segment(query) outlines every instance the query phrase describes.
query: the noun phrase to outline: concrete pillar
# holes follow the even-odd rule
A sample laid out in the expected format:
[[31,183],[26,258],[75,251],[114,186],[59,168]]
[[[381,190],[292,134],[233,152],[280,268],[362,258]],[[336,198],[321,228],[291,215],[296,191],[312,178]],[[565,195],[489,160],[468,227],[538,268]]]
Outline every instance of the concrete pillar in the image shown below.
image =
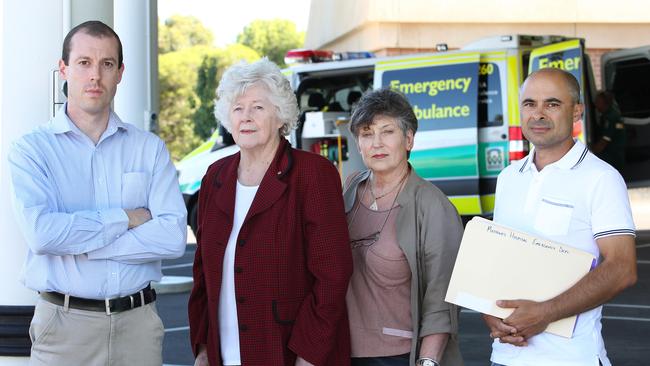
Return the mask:
[[114,7],[115,21],[114,28],[120,37],[123,45],[125,70],[115,98],[114,109],[123,121],[134,124],[140,128],[147,130],[155,129],[155,122],[157,118],[159,101],[158,92],[157,13],[157,0],[151,0],[135,1],[131,0],[114,0]]
[[0,79],[2,83],[0,89],[0,289],[2,295],[0,299],[0,365],[20,365],[27,364],[27,360],[24,356],[28,354],[30,345],[27,333],[37,295],[33,291],[26,289],[19,280],[23,262],[27,251],[27,247],[14,219],[11,201],[7,155],[11,142],[41,123],[47,121],[49,114],[49,89],[52,73],[60,56],[62,7],[60,1],[49,1],[45,2],[34,0],[17,1],[5,0],[2,4],[2,27]]

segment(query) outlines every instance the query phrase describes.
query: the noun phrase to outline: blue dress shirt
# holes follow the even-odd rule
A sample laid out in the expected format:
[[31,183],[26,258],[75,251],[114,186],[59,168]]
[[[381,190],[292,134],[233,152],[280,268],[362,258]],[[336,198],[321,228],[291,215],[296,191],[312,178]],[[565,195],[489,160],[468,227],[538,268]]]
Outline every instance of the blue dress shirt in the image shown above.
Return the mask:
[[[26,238],[29,248],[22,276],[25,286],[37,291],[54,291],[84,298],[101,299],[127,295],[138,291],[150,282],[161,280],[161,260],[179,257],[184,253],[186,241],[186,209],[180,192],[175,169],[163,141],[154,135],[122,122],[116,114],[111,112],[107,128],[96,145],[67,117],[65,104],[56,117],[15,142],[9,154],[9,159],[17,220]],[[150,209],[152,220],[128,230],[128,218],[124,209],[136,209],[142,207]]]

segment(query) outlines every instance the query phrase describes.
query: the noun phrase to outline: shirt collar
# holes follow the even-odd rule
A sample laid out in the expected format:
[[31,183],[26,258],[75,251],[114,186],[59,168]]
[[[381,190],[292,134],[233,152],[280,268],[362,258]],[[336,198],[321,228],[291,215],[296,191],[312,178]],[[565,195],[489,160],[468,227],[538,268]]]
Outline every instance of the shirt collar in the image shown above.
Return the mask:
[[[69,132],[73,132],[77,134],[84,134],[72,121],[67,114],[67,102],[65,102],[58,112],[56,116],[51,123],[51,130],[56,134],[61,134]],[[126,123],[122,122],[118,115],[111,110],[109,115],[109,119],[107,127],[100,140],[101,140],[115,133],[119,129],[128,130],[128,126]]]
[[[549,165],[550,166],[555,166],[559,168],[568,170],[577,168],[587,155],[588,149],[581,141],[574,139],[574,145],[561,159]],[[522,166],[519,170],[520,174],[534,167],[533,161],[535,150],[533,146],[533,148],[526,158]]]

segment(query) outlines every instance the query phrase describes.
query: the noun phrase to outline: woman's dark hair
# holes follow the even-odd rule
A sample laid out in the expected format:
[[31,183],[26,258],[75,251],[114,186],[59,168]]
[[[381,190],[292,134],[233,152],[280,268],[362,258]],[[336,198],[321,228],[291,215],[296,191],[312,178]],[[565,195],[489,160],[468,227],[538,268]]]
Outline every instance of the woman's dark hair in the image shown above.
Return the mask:
[[354,110],[351,117],[349,128],[352,134],[357,138],[361,128],[371,125],[374,119],[378,116],[384,116],[396,119],[401,130],[405,134],[410,130],[415,134],[418,127],[418,121],[408,100],[404,95],[396,91],[386,88],[368,92],[362,96]]

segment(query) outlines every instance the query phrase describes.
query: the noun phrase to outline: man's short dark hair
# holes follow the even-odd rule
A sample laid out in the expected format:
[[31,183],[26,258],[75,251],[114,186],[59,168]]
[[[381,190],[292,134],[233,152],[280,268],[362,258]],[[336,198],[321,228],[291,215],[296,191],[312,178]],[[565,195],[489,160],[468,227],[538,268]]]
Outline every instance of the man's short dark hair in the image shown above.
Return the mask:
[[62,59],[65,65],[69,65],[69,60],[71,48],[71,41],[74,35],[79,32],[82,32],[94,37],[111,37],[116,39],[118,47],[118,68],[122,68],[123,56],[122,44],[119,37],[111,27],[100,21],[93,20],[91,21],[87,21],[76,26],[68,32],[63,42]]

